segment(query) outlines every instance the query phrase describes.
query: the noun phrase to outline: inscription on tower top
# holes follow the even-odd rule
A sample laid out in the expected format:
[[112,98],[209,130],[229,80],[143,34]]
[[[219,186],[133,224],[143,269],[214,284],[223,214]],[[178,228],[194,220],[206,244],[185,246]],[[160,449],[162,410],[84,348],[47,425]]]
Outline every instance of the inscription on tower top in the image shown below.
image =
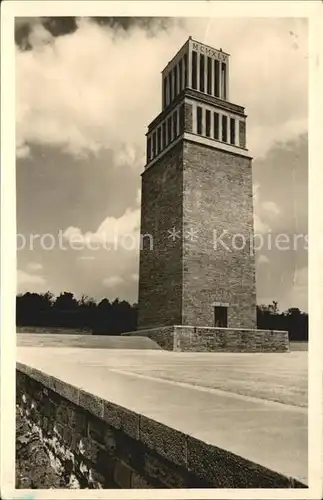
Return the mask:
[[193,50],[194,50],[208,56],[219,60],[220,61],[226,62],[228,59],[228,55],[222,52],[207,46],[201,44],[196,42],[193,42]]

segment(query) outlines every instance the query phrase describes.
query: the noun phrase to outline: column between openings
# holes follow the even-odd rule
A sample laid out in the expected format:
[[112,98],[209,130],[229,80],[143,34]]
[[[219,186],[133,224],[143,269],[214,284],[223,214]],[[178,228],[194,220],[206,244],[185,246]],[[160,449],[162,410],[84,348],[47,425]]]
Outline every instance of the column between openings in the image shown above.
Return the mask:
[[[188,68],[185,68],[185,69],[187,72],[187,79],[188,77],[187,86],[190,88],[192,88],[192,50],[189,50],[188,53]],[[184,64],[185,66],[185,63]]]
[[152,134],[150,133],[147,137],[147,163],[149,163],[153,156],[152,138]]
[[206,137],[206,108],[203,106],[201,106],[202,110],[202,133],[201,135],[205,137]]
[[240,146],[239,133],[239,119],[235,118],[235,145]]
[[219,112],[219,141],[222,141],[222,113]]
[[207,95],[208,81],[208,58],[205,54],[204,59],[204,93],[206,93]]
[[200,90],[200,53],[198,52],[196,52],[197,56],[196,57],[197,64],[196,65],[196,80],[197,84],[196,87],[199,92]]
[[166,78],[166,106],[168,106],[170,102],[170,88],[169,75],[167,74],[165,78]]
[[175,81],[173,68],[170,70],[172,74],[172,86],[171,97],[171,101],[173,101],[175,97]]
[[185,88],[185,74],[186,70],[185,61],[185,57],[183,57],[182,60],[182,88],[181,90]]
[[194,101],[192,104],[192,132],[193,134],[197,134],[197,105]]
[[[211,95],[215,95],[215,70],[214,65],[215,67],[214,61],[212,58],[211,63]],[[212,121],[213,123],[213,120]]]
[[176,137],[178,137],[180,133],[180,106],[177,106],[176,109],[177,116],[176,129]]
[[176,66],[177,70],[177,93],[178,95],[181,91],[182,90],[181,86],[180,69],[179,61]]
[[219,81],[219,96],[222,100],[223,99],[222,90],[222,71],[221,62],[219,61],[218,69],[219,69],[218,73],[219,77],[218,75]]
[[[212,110],[210,110],[211,115],[210,118],[211,122],[210,129],[210,136],[213,140],[214,138],[214,111]],[[211,67],[213,68],[213,63]],[[213,86],[210,88],[213,89]]]

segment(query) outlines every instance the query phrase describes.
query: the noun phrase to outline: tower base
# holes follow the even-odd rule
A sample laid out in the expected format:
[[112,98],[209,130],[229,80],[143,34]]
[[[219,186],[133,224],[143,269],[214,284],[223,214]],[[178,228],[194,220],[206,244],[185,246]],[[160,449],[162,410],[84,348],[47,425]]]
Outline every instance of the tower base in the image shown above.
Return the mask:
[[260,352],[289,352],[289,338],[288,331],[251,329],[244,329],[192,326],[174,325],[172,326],[164,326],[147,329],[142,329],[132,332],[126,332],[121,335],[139,336],[145,336],[155,341],[163,350],[182,352],[239,352],[243,353]]

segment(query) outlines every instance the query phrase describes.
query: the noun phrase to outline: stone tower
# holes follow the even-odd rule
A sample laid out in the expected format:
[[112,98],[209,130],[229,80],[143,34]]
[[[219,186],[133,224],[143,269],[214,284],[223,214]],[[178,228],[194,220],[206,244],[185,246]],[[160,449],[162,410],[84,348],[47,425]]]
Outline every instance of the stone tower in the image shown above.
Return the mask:
[[170,325],[181,325],[254,329],[256,325],[255,261],[251,245],[253,238],[252,160],[246,147],[246,115],[243,107],[229,101],[229,54],[189,39],[162,71],[162,111],[149,125],[147,135],[147,161],[142,177],[141,240],[139,283],[139,306],[138,329],[147,329]]

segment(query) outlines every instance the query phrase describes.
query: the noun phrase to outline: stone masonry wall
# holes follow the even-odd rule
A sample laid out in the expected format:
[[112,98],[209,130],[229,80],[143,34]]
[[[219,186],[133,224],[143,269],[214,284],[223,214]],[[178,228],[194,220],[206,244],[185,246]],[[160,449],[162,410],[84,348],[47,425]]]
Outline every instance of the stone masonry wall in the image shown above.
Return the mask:
[[192,104],[185,102],[184,105],[184,131],[187,132],[191,133],[193,129],[193,108]]
[[[241,329],[234,329],[207,327],[198,327],[181,325],[177,325],[172,327],[163,327],[144,330],[140,330],[140,336],[147,336],[156,342],[164,349],[170,351],[197,352],[289,352],[289,339],[288,332],[275,330]],[[138,335],[138,332],[134,331],[122,335]]]
[[19,363],[17,367],[16,392],[17,407],[30,423],[33,430],[45,444],[52,461],[52,466],[69,480],[70,487],[75,488],[216,488],[273,488],[306,487],[301,483],[265,468],[224,450],[208,444],[127,409],[106,401],[37,370]]
[[[142,184],[141,235],[152,235],[153,247],[149,249],[149,238],[143,237],[144,244],[140,254],[138,323],[140,329],[180,324],[210,327],[214,325],[214,303],[219,302],[229,303],[228,312],[228,328],[256,328],[256,316],[255,260],[252,249],[253,235],[253,205],[251,159],[240,155],[226,152],[185,140],[180,142],[142,174]],[[173,229],[174,239],[170,236]],[[185,115],[190,115],[187,108]]]
[[171,351],[175,350],[175,346],[174,343],[175,339],[174,334],[174,325],[167,327],[159,327],[148,329],[140,329],[140,331],[128,332],[120,334],[123,336],[136,336],[147,337],[151,339],[157,343],[162,349],[166,350]]
[[182,245],[181,238],[171,239],[168,231],[181,229],[182,214],[182,144],[180,141],[169,152],[144,172],[142,178],[141,234],[150,234],[153,239],[153,248],[149,249],[149,242],[147,238],[143,238],[144,244],[140,254],[138,316],[138,328],[148,328],[181,323],[182,266]]
[[228,312],[228,328],[256,328],[256,318],[255,260],[250,244],[253,240],[253,212],[251,159],[238,155],[211,148],[205,145],[184,141],[183,168],[183,230],[186,234],[183,245],[183,325],[214,326],[214,310],[213,303],[220,302],[229,303]]
[[239,123],[239,143],[241,147],[245,148],[246,146],[246,125],[245,121],[240,120]]
[[187,352],[261,352],[289,352],[289,345],[288,332],[282,331],[237,329],[188,327],[182,326],[176,326],[174,330],[175,339],[174,340],[175,350]]

